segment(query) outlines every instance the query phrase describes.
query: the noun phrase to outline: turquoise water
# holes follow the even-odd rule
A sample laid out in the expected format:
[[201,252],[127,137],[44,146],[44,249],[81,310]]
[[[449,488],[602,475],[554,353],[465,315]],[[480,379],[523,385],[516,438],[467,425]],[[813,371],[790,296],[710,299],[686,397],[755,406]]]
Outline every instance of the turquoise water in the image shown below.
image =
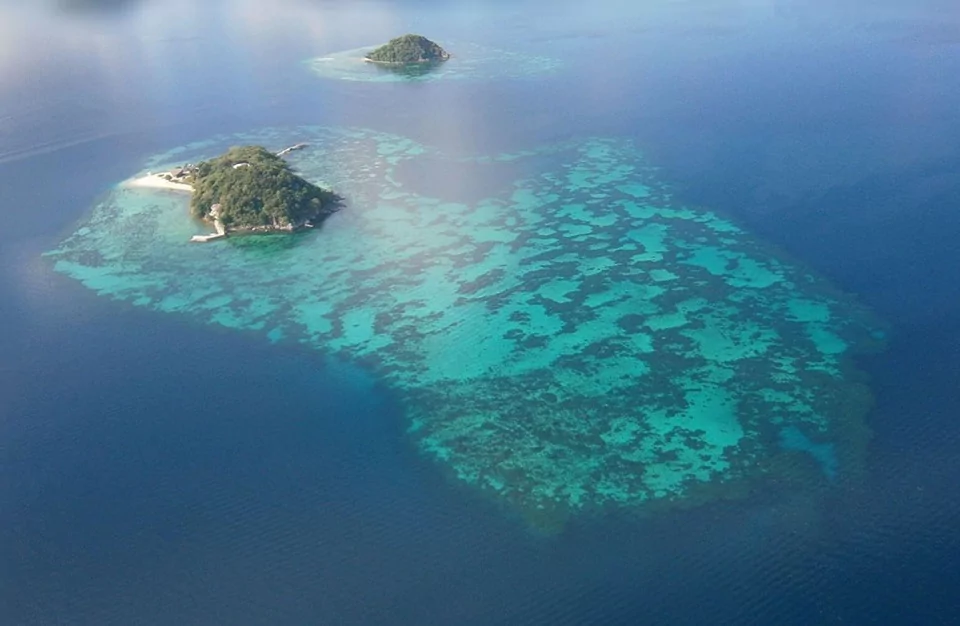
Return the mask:
[[[0,7],[0,369],[0,624],[197,625],[635,626],[639,624],[937,624],[955,613],[960,509],[960,314],[960,284],[949,270],[960,264],[960,142],[957,37],[949,2],[802,2],[362,2],[131,0],[81,3],[118,9],[60,15],[47,0]],[[343,189],[350,202],[320,229],[294,237],[232,238],[204,247],[187,241],[210,227],[188,219],[185,196],[116,186],[136,173],[211,155],[248,138],[278,149],[309,138],[313,151],[293,156],[305,174]],[[461,41],[557,59],[555,71],[383,82],[323,78],[304,60],[381,41],[407,31],[423,32],[461,54]]]
[[[458,481],[496,497],[538,523],[601,507],[710,500],[778,472],[798,473],[810,480],[858,469],[865,453],[862,421],[871,401],[849,357],[877,347],[882,324],[858,303],[713,211],[679,205],[637,146],[626,140],[597,137],[535,146],[518,154],[446,155],[406,138],[357,128],[298,127],[224,136],[178,148],[147,160],[145,170],[212,156],[230,144],[255,143],[274,149],[306,140],[312,147],[292,154],[289,161],[307,178],[344,194],[348,205],[319,230],[290,236],[240,237],[200,246],[187,240],[202,227],[188,219],[186,198],[180,193],[118,187],[96,206],[74,234],[48,255],[55,268],[105,296],[239,330],[255,331],[271,342],[294,341],[364,367],[398,393],[404,405],[410,442]],[[478,199],[435,198],[419,193],[404,180],[404,168],[423,159],[455,163],[478,174],[501,163],[528,163],[527,174]],[[796,444],[816,439],[831,447],[828,461],[816,446]],[[783,462],[790,454],[810,458],[809,464]]]
[[363,58],[380,44],[326,54],[306,61],[306,65],[318,76],[330,79],[367,82],[403,82],[447,79],[468,80],[483,80],[509,78],[520,78],[557,73],[563,65],[560,60],[543,55],[527,54],[466,42],[440,42],[451,55],[449,60],[440,64],[416,68],[396,68],[364,62]]

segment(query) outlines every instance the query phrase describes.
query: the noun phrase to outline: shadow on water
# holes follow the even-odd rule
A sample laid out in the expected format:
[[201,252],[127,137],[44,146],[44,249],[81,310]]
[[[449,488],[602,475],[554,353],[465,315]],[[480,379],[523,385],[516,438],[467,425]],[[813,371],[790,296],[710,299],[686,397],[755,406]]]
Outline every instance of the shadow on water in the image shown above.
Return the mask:
[[115,13],[128,10],[140,4],[142,0],[56,0],[54,8],[61,13],[69,15],[94,15]]
[[331,191],[328,203],[321,214],[317,216],[309,227],[290,232],[256,233],[238,233],[225,238],[226,245],[245,252],[267,258],[284,251],[290,250],[307,241],[323,229],[324,224],[328,218],[345,208],[346,202],[344,197]]
[[241,250],[248,255],[261,257],[265,259],[294,248],[308,241],[314,233],[310,230],[301,230],[293,233],[265,233],[233,235],[225,238],[223,244],[229,246],[234,249]]

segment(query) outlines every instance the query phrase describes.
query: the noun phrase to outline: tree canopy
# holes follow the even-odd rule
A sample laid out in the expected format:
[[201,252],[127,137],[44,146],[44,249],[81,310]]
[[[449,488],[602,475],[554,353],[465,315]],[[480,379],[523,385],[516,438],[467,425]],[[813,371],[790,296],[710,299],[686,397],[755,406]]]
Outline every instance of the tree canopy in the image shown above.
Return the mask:
[[191,205],[191,213],[198,218],[209,219],[212,206],[219,203],[218,217],[228,229],[245,229],[262,227],[268,229],[292,229],[331,212],[336,204],[336,194],[310,183],[293,172],[285,160],[260,146],[242,146],[231,148],[220,157],[199,163],[193,172],[191,183],[194,189]]
[[422,36],[413,34],[407,34],[391,40],[370,53],[365,57],[369,60],[381,63],[400,64],[433,63],[447,60],[450,55],[439,45]]

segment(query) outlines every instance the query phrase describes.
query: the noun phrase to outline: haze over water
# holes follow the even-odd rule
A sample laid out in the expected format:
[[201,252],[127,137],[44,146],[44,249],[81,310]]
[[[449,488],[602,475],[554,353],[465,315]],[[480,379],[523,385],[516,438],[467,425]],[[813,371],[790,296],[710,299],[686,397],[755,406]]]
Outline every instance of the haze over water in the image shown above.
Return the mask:
[[[290,624],[947,623],[954,601],[950,565],[960,553],[952,527],[958,511],[956,396],[960,290],[956,281],[958,94],[955,85],[960,16],[946,3],[773,2],[603,3],[311,3],[109,3],[99,8],[0,8],[0,387],[0,622],[16,624]],[[381,134],[380,146],[421,146],[395,168],[401,187],[385,199],[417,208],[426,197],[452,214],[483,220],[491,198],[509,197],[514,185],[571,165],[556,146],[584,147],[591,160],[611,145],[643,169],[643,182],[668,187],[659,205],[713,212],[795,275],[811,276],[882,323],[887,350],[858,358],[841,380],[870,387],[874,408],[848,412],[874,436],[829,431],[838,450],[857,449],[855,471],[790,429],[757,438],[767,449],[800,447],[812,460],[722,499],[698,496],[695,508],[612,507],[531,526],[523,510],[473,486],[462,464],[449,469],[420,453],[410,432],[411,380],[390,374],[396,354],[361,351],[360,368],[330,367],[325,357],[350,341],[271,342],[249,323],[204,325],[205,319],[115,295],[124,282],[97,282],[78,272],[57,273],[48,255],[112,199],[115,184],[148,168],[154,155],[219,136],[244,137],[268,127],[295,141],[305,125]],[[308,60],[373,44],[409,30],[489,55],[460,79],[366,82],[319,75]],[[346,250],[344,234],[403,243],[351,224],[378,215],[359,199],[313,240]],[[303,170],[344,180],[375,158],[353,156],[341,166],[304,156]],[[516,198],[516,213],[494,214],[492,230],[554,215]],[[762,277],[740,258],[733,266],[703,261],[704,270],[748,283]],[[497,74],[492,59],[507,53],[538,61]],[[308,273],[283,293],[300,302],[316,293]],[[167,251],[149,234],[144,277]],[[475,397],[466,393],[444,419],[458,420]],[[605,219],[582,208],[566,210],[565,219]],[[617,225],[589,236],[623,238]],[[547,289],[558,305],[577,295]],[[489,401],[517,402],[499,387]],[[648,210],[621,204],[633,220]],[[571,188],[539,189],[544,198]],[[359,291],[380,285],[349,280]]]

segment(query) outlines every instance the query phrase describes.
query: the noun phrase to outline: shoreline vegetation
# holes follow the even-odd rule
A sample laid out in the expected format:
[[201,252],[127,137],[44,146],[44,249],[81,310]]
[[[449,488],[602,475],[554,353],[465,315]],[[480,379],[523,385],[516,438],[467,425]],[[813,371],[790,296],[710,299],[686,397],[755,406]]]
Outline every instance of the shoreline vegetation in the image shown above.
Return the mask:
[[215,233],[192,236],[191,242],[206,242],[226,237],[230,234],[287,233],[314,226],[339,208],[342,199],[331,191],[312,184],[295,174],[282,156],[307,147],[307,143],[299,143],[273,153],[260,146],[233,147],[220,157],[195,164],[188,164],[160,173],[149,172],[145,175],[127,180],[121,186],[131,188],[158,189],[191,193],[191,215],[214,225]]
[[451,55],[436,43],[420,35],[412,34],[407,34],[393,39],[364,56],[363,61],[380,65],[397,66],[436,64],[441,63],[449,59]]

